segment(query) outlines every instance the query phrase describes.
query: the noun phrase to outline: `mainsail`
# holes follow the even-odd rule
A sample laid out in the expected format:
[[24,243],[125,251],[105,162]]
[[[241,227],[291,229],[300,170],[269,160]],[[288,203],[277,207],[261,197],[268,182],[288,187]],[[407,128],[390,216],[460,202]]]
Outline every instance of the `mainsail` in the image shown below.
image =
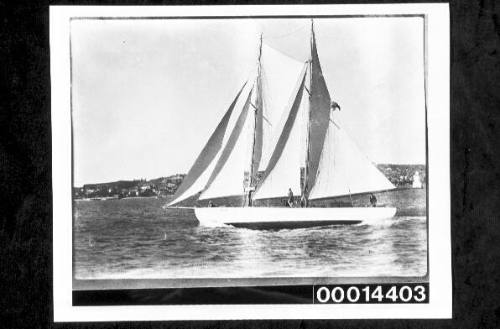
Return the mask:
[[328,120],[330,113],[330,109],[331,99],[323,76],[317,51],[316,40],[313,28],[312,27],[311,36],[310,85],[309,135],[308,138],[308,158],[306,170],[306,182],[305,187],[310,191],[315,183],[319,161],[323,146],[328,125]]

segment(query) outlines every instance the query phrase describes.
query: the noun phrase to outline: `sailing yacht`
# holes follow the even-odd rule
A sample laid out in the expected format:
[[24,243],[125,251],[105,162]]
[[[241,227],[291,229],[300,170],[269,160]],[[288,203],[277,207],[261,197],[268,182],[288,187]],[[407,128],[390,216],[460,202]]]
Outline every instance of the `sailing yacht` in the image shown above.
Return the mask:
[[342,127],[340,106],[332,100],[323,75],[318,55],[313,23],[311,24],[310,57],[304,62],[298,61],[263,43],[261,37],[256,67],[250,78],[242,86],[167,207],[193,208],[198,221],[205,226],[231,225],[237,227],[270,228],[302,227],[323,225],[367,223],[393,217],[397,211],[395,207],[341,205],[325,207],[316,202],[331,198],[378,191],[387,191],[395,188],[389,181],[364,155]]

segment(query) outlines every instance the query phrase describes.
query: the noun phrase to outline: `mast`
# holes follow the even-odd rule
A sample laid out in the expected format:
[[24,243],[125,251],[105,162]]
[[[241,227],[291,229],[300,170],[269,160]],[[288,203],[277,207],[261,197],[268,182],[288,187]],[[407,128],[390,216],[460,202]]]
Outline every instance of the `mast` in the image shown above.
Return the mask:
[[252,206],[252,193],[255,189],[257,183],[257,179],[256,175],[258,171],[259,166],[262,155],[263,137],[263,112],[262,89],[262,67],[261,63],[262,49],[262,42],[263,36],[261,32],[260,39],[257,67],[257,74],[253,91],[255,92],[255,96],[251,105],[253,109],[254,116],[252,146],[252,151],[250,163],[250,169],[248,173],[248,177],[245,177],[245,196],[246,200],[245,205]]
[[309,69],[309,100],[307,146],[306,177],[304,186],[306,201],[309,198],[310,192],[315,186],[319,168],[319,164],[329,123],[331,100],[329,92],[322,71],[317,50],[313,21],[311,20],[310,62]]
[[394,187],[385,177],[367,158],[339,125],[340,111],[335,111],[339,107],[336,102],[332,102],[321,67],[317,50],[313,22],[311,22],[310,57],[303,65],[303,69],[292,93],[292,98],[287,106],[283,123],[278,126],[279,135],[264,174],[252,199],[259,200],[287,197],[286,192],[290,187],[294,194],[303,197],[302,206],[307,206],[308,200],[315,200],[341,196],[349,196],[360,193],[393,189]]
[[310,136],[311,126],[309,118],[311,117],[310,111],[311,113],[312,92],[313,94],[312,85],[312,65],[313,49],[315,41],[314,32],[314,22],[311,18],[311,26],[310,49],[310,55],[308,61],[308,71],[309,75],[306,90],[308,92],[309,100],[308,118],[307,122],[306,143],[305,166],[301,175],[301,202],[304,198],[304,207],[308,207],[309,190],[308,183],[309,179],[310,143]]
[[[220,198],[231,197],[241,199],[241,205],[249,205],[249,193],[252,200],[257,200],[261,184],[279,159],[283,147],[288,145],[287,141],[294,124],[295,113],[301,105],[304,76],[307,66],[304,62],[297,61],[265,45],[262,40],[262,49],[255,45],[255,58],[253,74],[244,92],[239,98],[231,124],[231,128],[226,135],[224,145],[212,168],[207,168],[207,179],[202,192],[198,198],[200,201]],[[277,166],[281,182],[286,186],[275,186],[278,179],[271,183],[272,179],[266,185],[271,184],[269,193],[273,195],[287,192],[291,186],[295,195],[300,195],[299,166],[299,156],[303,167],[304,159],[303,152],[297,152],[297,146],[306,147],[303,142],[299,144],[300,140],[295,137],[292,153],[285,151],[284,163],[285,177],[281,172],[281,166]],[[268,100],[263,98],[268,93],[273,96]],[[293,118],[288,120],[289,112],[293,112]],[[264,163],[265,167],[262,176],[260,175]],[[260,63],[256,60],[261,52]],[[303,103],[307,103],[305,94]],[[296,131],[303,131],[297,126]]]

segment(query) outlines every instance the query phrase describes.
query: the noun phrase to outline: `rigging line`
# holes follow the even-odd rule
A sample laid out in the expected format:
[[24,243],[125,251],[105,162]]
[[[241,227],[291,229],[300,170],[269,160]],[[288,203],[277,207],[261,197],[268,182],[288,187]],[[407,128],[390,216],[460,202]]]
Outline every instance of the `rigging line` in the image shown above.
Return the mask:
[[269,125],[270,126],[272,127],[272,125],[270,121],[263,115],[263,118]]
[[[348,126],[343,123],[342,122],[343,129],[345,133],[350,139],[355,146],[368,161],[372,164],[376,166],[377,164],[377,163],[371,160],[366,153],[363,148],[361,148],[357,141],[354,139],[350,137],[353,136],[350,132],[348,128]],[[337,127],[337,128],[341,129],[336,123],[332,121]],[[378,167],[376,167],[377,169],[378,171]],[[337,120],[341,121],[340,119]]]
[[308,88],[306,87],[308,86],[304,86],[305,89],[309,95],[309,96],[313,96],[312,95]]
[[338,125],[336,124],[338,123],[336,123],[331,119],[328,120],[333,124],[340,130],[342,128]]

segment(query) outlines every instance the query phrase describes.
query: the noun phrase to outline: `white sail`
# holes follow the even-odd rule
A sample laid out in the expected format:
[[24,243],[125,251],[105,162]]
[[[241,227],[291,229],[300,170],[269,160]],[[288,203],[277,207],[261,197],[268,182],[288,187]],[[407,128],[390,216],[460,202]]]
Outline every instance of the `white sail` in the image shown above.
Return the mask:
[[[258,171],[263,171],[268,163],[276,141],[273,136],[279,131],[279,123],[283,113],[287,108],[290,96],[296,88],[296,78],[304,68],[304,64],[293,59],[268,46],[263,44],[260,59],[260,75],[255,80],[250,98],[250,104],[245,120],[238,137],[233,146],[229,146],[226,151],[226,155],[220,160],[207,184],[206,188],[200,196],[200,200],[210,199],[244,194],[244,179],[246,173],[252,172],[251,167],[252,163],[258,162],[256,167]],[[257,106],[263,111],[262,130],[256,130],[256,122],[258,125]],[[260,89],[256,81],[261,83]],[[262,101],[259,107],[259,97]]]
[[226,144],[230,134],[234,127],[238,118],[242,111],[252,87],[252,83],[245,83],[240,90],[214,132],[201,152],[195,161],[180,187],[176,192],[172,201],[166,206],[171,206],[191,197],[195,195],[204,189],[217,163],[223,149]]
[[262,228],[283,227],[303,227],[321,225],[366,223],[392,217],[397,212],[395,207],[282,208],[252,207],[252,200],[270,199],[287,197],[290,189],[295,196],[304,196],[311,200],[391,189],[395,188],[380,171],[364,156],[339,123],[340,107],[331,98],[323,76],[313,30],[311,36],[311,56],[305,64],[296,61],[265,45],[261,43],[255,77],[240,92],[212,135],[192,167],[172,204],[196,195],[199,200],[223,198],[237,196],[245,199],[244,207],[195,207],[195,214],[202,225],[212,226],[227,225]]
[[250,160],[252,152],[253,124],[254,116],[248,112],[252,111],[250,103],[251,95],[248,95],[247,101],[229,138],[208,181],[206,187],[198,199],[203,200],[239,195],[243,195],[244,187],[243,183],[245,171],[249,170],[251,161]]
[[220,156],[220,149],[219,151],[202,173],[187,190],[180,194],[167,205],[168,206],[179,203],[183,201],[188,198],[197,194],[204,189],[209,178],[214,169],[217,162]]
[[392,189],[395,187],[370,161],[359,149],[354,142],[342,128],[339,123],[340,111],[332,111],[328,128],[318,168],[318,173],[313,187],[310,192],[309,199],[311,200],[360,193]]
[[322,71],[317,49],[314,31],[311,26],[311,34],[310,83],[309,91],[311,91],[309,116],[308,145],[307,178],[306,187],[310,191],[312,186],[314,186],[323,145],[328,127],[328,121],[330,114],[331,98]]
[[258,74],[255,80],[253,90],[250,101],[249,126],[249,132],[251,140],[251,148],[249,152],[248,165],[244,172],[245,180],[244,187],[245,189],[255,185],[258,179],[258,175],[257,174],[259,165],[262,157],[263,141],[263,125],[264,121],[263,114],[262,85],[260,70],[258,70]]
[[300,195],[300,167],[304,166],[305,138],[304,140],[306,125],[304,119],[306,118],[304,113],[308,107],[302,105],[307,102],[308,95],[304,90],[306,70],[307,66],[303,65],[303,70],[299,77],[287,111],[281,121],[279,128],[281,133],[277,140],[275,148],[260,184],[254,195],[254,200],[286,196],[290,188],[295,195]]
[[317,52],[315,38],[312,32],[311,45],[311,57],[306,64],[297,61],[266,45],[261,44],[256,71],[253,79],[242,88],[194,164],[170,205],[177,203],[200,193],[199,200],[245,195],[247,188],[255,186],[258,171],[265,171],[253,195],[253,200],[286,197],[290,188],[295,196],[300,196],[304,187],[310,192],[306,194],[310,200],[395,188],[387,179],[363,154],[340,126],[338,117],[340,112],[331,110],[331,100],[322,72]]
[[262,71],[261,76],[262,84],[263,114],[264,118],[263,123],[263,138],[262,155],[259,166],[259,171],[264,171],[268,164],[276,142],[275,137],[279,132],[277,128],[283,114],[287,109],[287,105],[296,85],[297,76],[299,76],[304,66],[303,62],[298,61],[263,43],[262,48],[261,65]]

